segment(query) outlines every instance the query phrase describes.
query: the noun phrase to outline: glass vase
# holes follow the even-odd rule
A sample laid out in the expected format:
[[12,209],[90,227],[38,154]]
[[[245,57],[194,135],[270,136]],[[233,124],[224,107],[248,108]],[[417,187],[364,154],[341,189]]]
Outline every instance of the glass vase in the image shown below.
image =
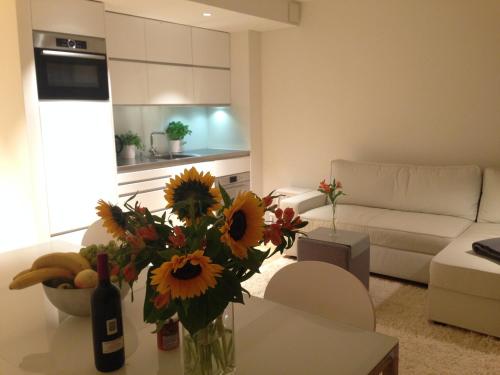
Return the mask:
[[184,375],[211,375],[234,374],[235,368],[234,320],[233,304],[231,302],[223,313],[204,328],[192,335],[183,327],[182,330],[182,358]]
[[332,209],[332,216],[331,229],[331,233],[333,236],[336,232],[336,204],[333,204],[331,205]]

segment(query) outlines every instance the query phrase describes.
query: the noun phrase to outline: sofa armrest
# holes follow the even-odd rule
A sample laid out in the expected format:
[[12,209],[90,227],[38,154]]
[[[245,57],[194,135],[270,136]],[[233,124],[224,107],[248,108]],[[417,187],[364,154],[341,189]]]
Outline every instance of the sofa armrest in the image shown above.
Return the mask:
[[320,192],[316,191],[312,191],[286,198],[280,201],[280,208],[284,209],[288,207],[293,208],[296,214],[301,214],[309,210],[326,205],[326,195]]

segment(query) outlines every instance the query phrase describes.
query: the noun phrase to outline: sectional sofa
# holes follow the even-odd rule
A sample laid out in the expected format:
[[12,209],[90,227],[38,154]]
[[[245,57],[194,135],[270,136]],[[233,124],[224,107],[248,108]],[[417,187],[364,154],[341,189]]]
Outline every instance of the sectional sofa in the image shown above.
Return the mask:
[[[332,175],[341,182],[347,195],[341,198],[337,207],[337,228],[364,232],[370,235],[371,248],[370,271],[376,273],[428,284],[429,300],[428,313],[429,319],[500,337],[500,264],[475,254],[471,246],[474,241],[500,236],[500,170],[486,168],[483,173],[478,166],[417,166],[358,162],[335,160],[332,164]],[[319,226],[331,226],[331,207],[326,204],[325,195],[312,191],[280,201],[281,206],[293,207],[309,224],[304,230],[309,231]],[[293,247],[288,255],[297,255]]]

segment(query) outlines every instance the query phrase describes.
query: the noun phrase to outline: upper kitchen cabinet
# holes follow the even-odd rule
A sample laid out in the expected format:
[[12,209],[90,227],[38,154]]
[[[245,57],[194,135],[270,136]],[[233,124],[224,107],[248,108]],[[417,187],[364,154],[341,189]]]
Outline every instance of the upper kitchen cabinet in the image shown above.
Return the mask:
[[104,4],[100,2],[88,1],[47,0],[31,0],[32,24],[33,30],[43,31],[47,31],[105,38],[104,15]]
[[193,68],[182,66],[158,64],[147,64],[148,72],[149,104],[193,104]]
[[147,64],[140,62],[124,61],[110,60],[108,64],[111,83],[112,100],[113,104],[124,105],[128,105],[149,104],[148,89],[148,79]]
[[152,20],[145,20],[145,27],[146,55],[146,61],[160,62],[191,65],[193,62],[191,36],[191,27],[182,25]]
[[225,69],[201,68],[197,67],[193,68],[194,76],[194,104],[228,104],[231,102],[230,81],[230,71]]
[[106,12],[106,28],[107,48],[108,56],[112,58],[117,58],[137,60],[146,60],[145,29],[145,20],[142,18],[113,13]]
[[197,66],[203,66],[227,68],[230,68],[230,36],[228,33],[204,29],[198,28],[192,28],[193,60],[193,64]]

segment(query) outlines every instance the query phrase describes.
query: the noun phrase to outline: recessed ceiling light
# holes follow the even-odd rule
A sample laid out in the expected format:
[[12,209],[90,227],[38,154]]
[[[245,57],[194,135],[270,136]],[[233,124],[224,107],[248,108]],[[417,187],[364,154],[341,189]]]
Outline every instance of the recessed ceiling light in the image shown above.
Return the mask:
[[212,13],[210,12],[204,12],[201,14],[205,17],[211,17],[212,15]]

